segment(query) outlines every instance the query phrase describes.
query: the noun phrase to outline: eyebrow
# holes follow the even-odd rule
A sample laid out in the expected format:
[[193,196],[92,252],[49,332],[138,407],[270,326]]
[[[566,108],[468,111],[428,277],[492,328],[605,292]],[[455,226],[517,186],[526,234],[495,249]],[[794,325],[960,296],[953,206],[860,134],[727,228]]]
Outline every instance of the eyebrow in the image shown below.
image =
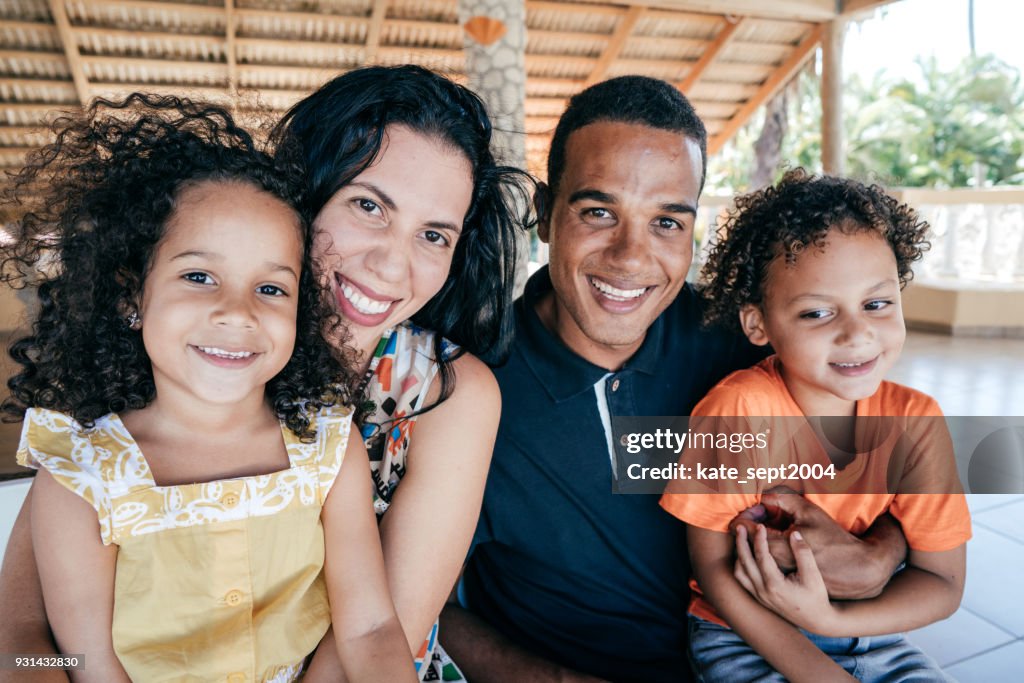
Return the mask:
[[[572,193],[569,197],[568,202],[570,205],[580,201],[589,200],[609,204],[615,204],[617,201],[614,195],[595,189],[583,189]],[[659,210],[670,213],[696,214],[696,207],[686,203],[679,203],[669,202],[659,205]]]
[[[812,293],[806,293],[795,297],[790,300],[794,302],[806,299],[815,299],[830,300],[832,297],[826,294]],[[870,294],[888,285],[894,284],[894,281],[890,278],[883,280],[866,290],[866,294]]]
[[[397,205],[393,198],[377,185],[364,181],[359,182],[353,182],[348,185],[351,187],[361,187],[376,195],[380,202],[391,211],[397,211]],[[428,227],[444,230],[449,230],[461,235],[461,226],[447,221],[428,221],[424,224]]]
[[[218,262],[226,260],[224,256],[216,253],[199,250],[187,250],[174,256],[169,259],[171,261],[192,257],[205,259]],[[288,265],[272,261],[265,261],[263,264],[273,271],[281,271],[289,273],[298,280],[298,275],[295,270]]]

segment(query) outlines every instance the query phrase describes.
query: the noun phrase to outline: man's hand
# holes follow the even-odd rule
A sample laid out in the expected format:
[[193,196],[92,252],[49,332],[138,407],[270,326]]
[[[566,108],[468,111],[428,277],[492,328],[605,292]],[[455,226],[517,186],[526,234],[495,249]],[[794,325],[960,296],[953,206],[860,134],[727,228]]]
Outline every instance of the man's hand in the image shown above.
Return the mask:
[[811,549],[831,599],[863,599],[878,596],[906,555],[906,544],[898,525],[889,515],[881,516],[861,539],[842,528],[822,509],[786,487],[777,487],[765,493],[760,504],[742,512],[730,524],[730,530],[735,534],[740,526],[745,527],[747,539],[753,539],[759,523],[767,528],[768,549],[782,571],[795,571],[796,564],[789,542],[789,535],[798,529]]

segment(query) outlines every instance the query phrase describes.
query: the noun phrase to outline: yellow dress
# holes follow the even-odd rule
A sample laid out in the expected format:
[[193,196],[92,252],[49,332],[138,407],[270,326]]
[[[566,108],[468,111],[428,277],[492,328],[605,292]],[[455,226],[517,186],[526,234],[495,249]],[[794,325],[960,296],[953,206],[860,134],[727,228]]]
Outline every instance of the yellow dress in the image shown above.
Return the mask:
[[19,464],[47,470],[56,480],[91,504],[98,514],[103,543],[118,545],[112,644],[119,659],[133,681],[290,681],[299,678],[306,658],[329,628],[330,614],[323,574],[324,544],[320,510],[342,464],[353,416],[347,409],[323,410],[317,418],[317,441],[306,445],[281,426],[291,467],[276,473],[178,486],[157,486],[144,456],[116,414],[109,414],[86,430],[66,414],[34,408],[26,413],[18,455]]

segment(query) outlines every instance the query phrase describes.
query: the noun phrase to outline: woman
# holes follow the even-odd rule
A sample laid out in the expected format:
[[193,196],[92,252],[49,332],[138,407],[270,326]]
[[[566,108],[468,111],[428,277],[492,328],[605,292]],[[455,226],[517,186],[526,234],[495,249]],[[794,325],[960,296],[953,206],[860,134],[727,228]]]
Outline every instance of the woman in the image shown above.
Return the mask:
[[[364,364],[360,387],[362,432],[370,454],[389,587],[422,680],[431,665],[443,665],[436,653],[436,618],[456,579],[476,525],[500,411],[500,395],[490,371],[476,356],[500,361],[509,343],[516,231],[524,225],[511,207],[527,205],[528,175],[496,164],[489,148],[491,128],[482,102],[469,90],[417,66],[360,68],[333,80],[289,110],[275,131],[275,139],[298,143],[309,178],[307,210],[318,230],[318,260]],[[39,652],[48,637],[28,530],[26,504],[15,525],[4,564],[0,604],[5,615],[21,615],[3,622],[0,651]],[[341,669],[328,659],[334,648],[323,648],[311,666],[310,678]]]

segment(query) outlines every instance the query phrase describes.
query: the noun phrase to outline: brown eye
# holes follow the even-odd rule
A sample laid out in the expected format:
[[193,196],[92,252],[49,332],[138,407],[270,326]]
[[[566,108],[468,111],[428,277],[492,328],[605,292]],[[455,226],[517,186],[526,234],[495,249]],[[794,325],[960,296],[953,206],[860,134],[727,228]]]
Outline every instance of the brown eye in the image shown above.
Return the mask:
[[431,244],[436,244],[444,246],[448,246],[450,243],[446,236],[438,231],[432,230],[426,230],[423,234],[424,239]]
[[379,213],[380,209],[377,203],[367,198],[357,198],[353,201],[358,207],[360,209],[366,213],[371,214]]
[[186,273],[182,277],[188,281],[197,284],[214,284],[210,275],[200,271]]
[[603,225],[611,223],[615,220],[615,215],[608,209],[600,207],[592,207],[580,211],[580,215],[584,222],[593,225]]
[[263,295],[270,296],[287,296],[287,293],[281,288],[274,285],[266,284],[258,287],[257,292]]

